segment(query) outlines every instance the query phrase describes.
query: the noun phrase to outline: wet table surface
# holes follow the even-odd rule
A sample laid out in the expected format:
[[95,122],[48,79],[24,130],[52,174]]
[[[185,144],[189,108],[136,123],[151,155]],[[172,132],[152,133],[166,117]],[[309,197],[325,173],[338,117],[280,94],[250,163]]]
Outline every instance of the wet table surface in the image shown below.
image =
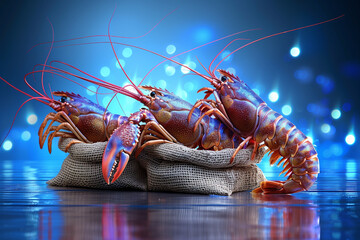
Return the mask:
[[[360,239],[360,224],[359,175],[356,171],[357,165],[350,171],[340,171],[330,170],[320,175],[318,181],[309,191],[290,195],[253,195],[249,192],[242,192],[227,196],[168,193],[98,190],[78,188],[59,188],[47,186],[46,181],[55,176],[59,170],[61,162],[12,161],[3,159],[0,168],[1,177],[0,182],[1,186],[0,209],[1,213],[0,228],[0,239],[321,239]],[[278,179],[277,174],[264,172],[268,179]]]

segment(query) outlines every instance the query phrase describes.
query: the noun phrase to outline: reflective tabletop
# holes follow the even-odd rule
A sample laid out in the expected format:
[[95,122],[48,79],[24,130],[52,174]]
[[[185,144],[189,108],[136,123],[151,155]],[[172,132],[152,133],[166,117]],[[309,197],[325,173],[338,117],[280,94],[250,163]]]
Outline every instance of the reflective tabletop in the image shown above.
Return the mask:
[[[230,196],[184,194],[174,193],[99,190],[79,188],[63,188],[47,186],[46,181],[55,176],[62,162],[43,163],[32,161],[22,161],[18,162],[3,160],[0,168],[1,178],[1,186],[0,209],[1,213],[0,228],[1,239],[321,239],[355,239],[360,233],[360,225],[359,174],[355,172],[330,172],[321,174],[318,181],[309,191],[290,195],[254,195],[249,192],[236,193]],[[276,173],[265,173],[268,179],[277,178]]]

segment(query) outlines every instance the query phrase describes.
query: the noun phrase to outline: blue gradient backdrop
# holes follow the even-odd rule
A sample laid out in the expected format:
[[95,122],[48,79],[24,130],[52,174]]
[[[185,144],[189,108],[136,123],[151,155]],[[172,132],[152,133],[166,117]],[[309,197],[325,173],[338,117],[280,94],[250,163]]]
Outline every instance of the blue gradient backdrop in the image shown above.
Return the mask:
[[[137,1],[133,3],[124,1],[0,1],[0,76],[4,78],[21,89],[31,93],[23,81],[24,75],[32,70],[35,64],[44,63],[51,44],[39,45],[33,48],[36,44],[51,41],[52,33],[47,17],[53,24],[56,40],[60,40],[92,35],[107,34],[107,27],[112,13],[117,6],[110,30],[112,35],[127,36],[140,36],[150,29],[171,10],[178,8],[147,36],[137,39],[113,39],[147,48],[167,56],[172,56],[165,50],[170,44],[176,47],[175,54],[238,31],[255,28],[262,29],[238,36],[253,40],[270,34],[319,22],[345,14],[342,19],[314,27],[274,37],[254,44],[238,52],[222,63],[220,67],[234,72],[252,88],[257,89],[264,100],[275,110],[281,113],[284,105],[289,105],[292,111],[287,117],[301,130],[312,137],[319,153],[322,171],[341,169],[357,171],[359,152],[359,82],[360,78],[359,37],[359,20],[353,4],[336,1],[304,1],[300,2],[290,1],[202,1]],[[36,159],[46,164],[53,160],[58,168],[66,155],[56,148],[56,139],[51,156],[46,149],[39,150],[37,132],[43,118],[53,109],[34,101],[26,104],[20,111],[8,139],[12,144],[3,145],[0,150],[1,157],[15,164],[15,160]],[[107,81],[121,85],[126,84],[126,78],[117,65],[110,44],[95,44],[58,47],[72,44],[107,41],[107,38],[98,37],[55,44],[49,59],[66,62]],[[202,78],[183,74],[180,67],[166,62],[150,74],[144,83],[166,88],[193,103],[202,96],[195,91],[210,84]],[[115,48],[118,55],[125,63],[125,70],[137,83],[161,58],[137,49],[126,49],[118,44]],[[5,137],[18,107],[28,98],[0,82],[1,90],[1,138]],[[204,73],[196,57],[207,67],[213,58],[233,37],[199,49],[176,58],[183,63],[194,64],[196,70]],[[44,77],[53,90],[73,91],[96,101],[95,97],[89,95],[85,89],[60,78],[53,77],[49,74]],[[126,115],[139,109],[142,105],[122,96],[121,101]],[[267,96],[274,91],[280,96],[276,102],[271,102]],[[290,51],[294,46],[300,48],[300,56],[292,57]],[[355,137],[355,143],[349,146],[344,139],[350,134]],[[237,41],[229,47],[230,51],[249,41]],[[33,114],[37,115],[37,122],[32,125],[28,123],[28,117]],[[262,168],[267,172],[273,171],[267,161],[263,161]],[[123,113],[115,102],[110,107],[110,111]],[[334,119],[331,114],[335,108],[342,113],[338,119]],[[30,80],[38,90],[40,75],[36,75],[36,81]],[[106,103],[107,99],[100,98],[100,103]]]

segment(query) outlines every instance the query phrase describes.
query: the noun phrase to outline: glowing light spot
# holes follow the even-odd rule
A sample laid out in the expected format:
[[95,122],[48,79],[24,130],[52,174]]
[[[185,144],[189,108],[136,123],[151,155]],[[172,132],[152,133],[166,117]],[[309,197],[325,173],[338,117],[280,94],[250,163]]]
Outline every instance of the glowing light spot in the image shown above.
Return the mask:
[[332,151],[333,155],[338,156],[336,157],[342,156],[344,151],[342,145],[343,144],[335,143],[333,144],[332,144],[330,148]]
[[187,99],[188,95],[186,91],[182,89],[179,88],[176,92],[176,95],[183,99]]
[[282,113],[287,116],[291,114],[292,110],[291,106],[289,105],[284,105],[282,108]]
[[188,91],[193,91],[195,87],[194,83],[192,82],[186,82],[184,85],[184,89]]
[[176,51],[176,47],[173,45],[168,45],[166,48],[166,52],[171,55],[175,53]]
[[324,133],[329,133],[331,129],[331,126],[329,124],[325,123],[321,125],[321,131]]
[[102,101],[103,106],[106,107],[109,103],[111,101],[111,97],[109,96],[105,96]]
[[132,56],[132,49],[130,48],[124,48],[122,52],[123,57],[128,58]]
[[311,136],[307,136],[307,137],[312,144],[314,141],[312,137]]
[[101,76],[106,77],[108,77],[110,74],[110,68],[105,66],[101,68],[100,71]]
[[157,84],[157,87],[164,89],[166,88],[167,84],[167,82],[166,81],[161,79],[162,80],[158,80],[156,86]]
[[124,68],[126,64],[125,60],[121,59],[120,58],[118,63],[118,61],[116,61],[115,65],[116,63],[116,68],[121,69],[121,68],[119,64],[120,61],[120,63],[122,66]]
[[226,69],[226,71],[234,75],[236,75],[236,70],[234,68],[230,67]]
[[270,93],[268,97],[271,102],[275,102],[278,101],[279,97],[279,94],[278,93],[273,91],[273,92]]
[[335,85],[334,80],[327,76],[322,75],[318,75],[316,78],[316,82],[322,87],[323,92],[327,94],[333,91],[335,87]]
[[26,141],[30,140],[31,136],[31,133],[28,131],[24,131],[21,135],[22,140]]
[[292,49],[291,47],[290,54],[292,57],[298,57],[300,54],[300,49],[297,47],[293,47]]
[[94,95],[95,95],[95,93],[97,89],[95,86],[92,85],[88,87],[86,91],[87,94],[91,96]]
[[297,79],[301,82],[303,83],[307,83],[311,82],[313,78],[314,78],[313,73],[311,69],[307,67],[303,67],[295,71],[294,76]]
[[[221,58],[225,60],[223,61],[228,61],[232,59],[233,55],[228,56],[231,52],[227,50],[225,51],[221,54]],[[229,56],[226,58],[224,57]]]
[[169,76],[173,76],[174,75],[176,71],[174,67],[173,66],[169,66],[169,65],[165,67],[165,73]]
[[187,99],[188,95],[186,91],[184,90],[183,90],[180,97],[184,99]]
[[13,145],[11,141],[10,140],[6,140],[3,144],[3,148],[6,152],[7,151],[11,150]]
[[354,135],[352,134],[348,134],[345,139],[345,142],[349,145],[353,145],[355,143],[356,139]]
[[[184,65],[192,69],[195,69],[196,67],[196,63],[191,61],[185,64]],[[181,68],[181,72],[184,74],[186,74],[190,73],[190,70],[187,68],[182,66]]]
[[37,115],[33,114],[31,114],[27,117],[27,121],[30,125],[34,125],[37,121],[38,120]]
[[335,119],[339,119],[341,116],[341,111],[338,109],[334,109],[331,113],[332,118]]

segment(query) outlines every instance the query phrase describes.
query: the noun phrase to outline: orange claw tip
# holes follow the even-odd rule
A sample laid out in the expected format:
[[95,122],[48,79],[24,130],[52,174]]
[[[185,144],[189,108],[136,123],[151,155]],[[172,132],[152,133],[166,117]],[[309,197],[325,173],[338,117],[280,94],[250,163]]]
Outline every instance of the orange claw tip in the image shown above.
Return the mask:
[[120,154],[119,164],[118,165],[116,169],[116,171],[111,181],[111,183],[113,183],[120,177],[124,170],[128,162],[130,157],[129,154],[128,154],[123,151]]
[[102,170],[103,176],[105,180],[108,184],[115,182],[119,177],[124,170],[131,154],[136,146],[138,141],[140,131],[139,126],[134,124],[131,122],[125,122],[115,130],[109,139],[104,152],[102,160]]
[[[108,185],[109,183],[110,185],[110,180],[111,176],[116,164],[115,157],[116,148],[111,146],[112,145],[111,143],[109,142],[108,142],[105,149],[107,149],[106,150],[103,155],[102,164],[102,170],[103,176]],[[109,143],[111,144],[109,147]]]
[[263,189],[262,191],[261,187],[259,187],[255,189],[250,193],[255,194],[259,194],[263,193]]

